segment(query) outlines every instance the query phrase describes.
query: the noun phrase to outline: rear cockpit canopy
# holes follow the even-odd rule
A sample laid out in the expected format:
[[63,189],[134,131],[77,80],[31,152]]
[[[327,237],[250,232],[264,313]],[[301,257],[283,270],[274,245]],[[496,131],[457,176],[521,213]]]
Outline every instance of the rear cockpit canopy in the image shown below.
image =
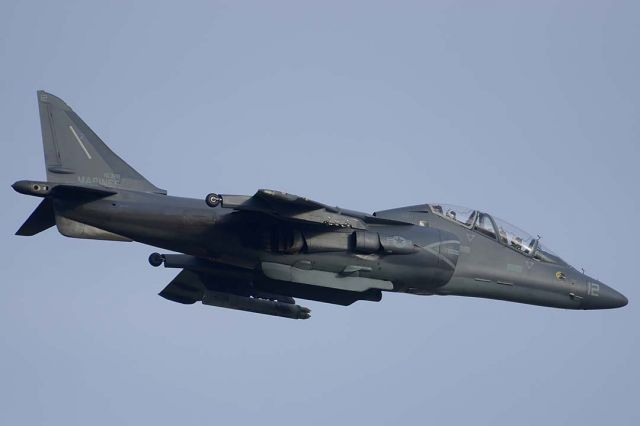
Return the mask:
[[530,256],[543,261],[552,263],[567,264],[563,260],[545,247],[539,241],[539,237],[535,237],[503,220],[482,212],[464,207],[445,204],[429,204],[427,209],[431,212],[467,228],[475,231],[489,238],[495,239],[507,246],[525,255]]

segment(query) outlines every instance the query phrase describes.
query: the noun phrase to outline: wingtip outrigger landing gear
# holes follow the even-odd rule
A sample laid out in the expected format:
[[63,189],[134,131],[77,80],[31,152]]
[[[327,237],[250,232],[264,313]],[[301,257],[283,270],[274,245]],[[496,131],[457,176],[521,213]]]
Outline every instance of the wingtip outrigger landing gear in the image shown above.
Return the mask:
[[206,196],[205,201],[208,206],[213,208],[214,207],[218,206],[221,202],[222,201],[222,197],[218,194],[214,193],[211,193]]
[[165,261],[165,256],[159,253],[155,252],[149,256],[148,260],[150,264],[154,267],[158,267],[162,265]]

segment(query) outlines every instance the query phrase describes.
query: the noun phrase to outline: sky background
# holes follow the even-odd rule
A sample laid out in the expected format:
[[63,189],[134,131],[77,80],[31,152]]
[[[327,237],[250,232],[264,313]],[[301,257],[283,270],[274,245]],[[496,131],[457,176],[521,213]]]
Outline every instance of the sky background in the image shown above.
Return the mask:
[[[3,0],[0,5],[0,123],[3,154],[0,171],[2,288],[0,299],[0,425],[226,424],[411,424],[630,425],[639,423],[640,367],[638,241],[640,162],[640,3],[631,1],[451,2],[181,2],[27,1]],[[201,198],[210,192],[252,194],[258,188],[278,189],[339,206],[368,212],[430,201],[459,204],[485,210],[535,234],[569,262],[627,295],[630,305],[614,311],[568,311],[478,299],[385,294],[382,303],[359,302],[347,308],[311,302],[312,320],[298,321],[202,306],[181,306],[156,296],[177,271],[150,268],[146,258],[153,249],[139,244],[66,239],[52,229],[29,239],[12,235],[39,202],[14,193],[9,185],[19,179],[43,179],[45,175],[35,90],[44,89],[63,98],[118,154],[169,194]]]

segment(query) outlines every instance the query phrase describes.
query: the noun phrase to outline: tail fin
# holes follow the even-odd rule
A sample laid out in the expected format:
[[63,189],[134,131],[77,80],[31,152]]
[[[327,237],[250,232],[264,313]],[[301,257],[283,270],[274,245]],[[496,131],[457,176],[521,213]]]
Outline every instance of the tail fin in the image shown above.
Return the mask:
[[47,174],[48,182],[88,185],[98,185],[106,187],[127,189],[137,191],[166,194],[166,191],[155,186],[114,153],[85,123],[65,102],[55,96],[43,91],[38,91],[38,99]]

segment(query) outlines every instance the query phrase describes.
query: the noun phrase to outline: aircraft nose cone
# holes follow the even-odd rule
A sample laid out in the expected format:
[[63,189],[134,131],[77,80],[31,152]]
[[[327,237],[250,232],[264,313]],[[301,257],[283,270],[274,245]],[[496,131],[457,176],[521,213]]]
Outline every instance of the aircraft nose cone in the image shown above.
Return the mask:
[[600,283],[589,282],[587,286],[587,295],[583,303],[583,309],[610,309],[623,307],[628,304],[628,299],[623,294],[604,284]]

